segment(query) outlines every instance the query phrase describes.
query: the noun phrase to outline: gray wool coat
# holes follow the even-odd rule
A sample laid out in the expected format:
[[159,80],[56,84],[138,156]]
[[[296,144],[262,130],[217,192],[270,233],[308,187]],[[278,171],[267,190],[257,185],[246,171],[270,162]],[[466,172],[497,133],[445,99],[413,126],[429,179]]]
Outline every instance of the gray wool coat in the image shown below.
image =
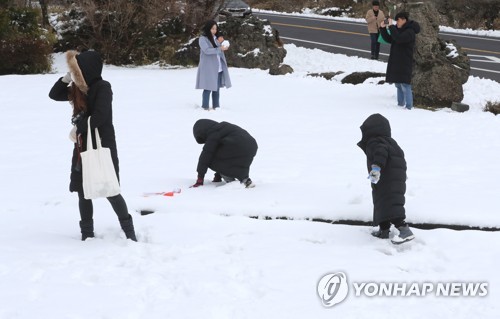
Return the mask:
[[214,41],[218,47],[214,48],[209,39],[204,36],[199,37],[200,55],[200,60],[197,73],[196,84],[196,89],[201,89],[213,91],[218,91],[218,77],[219,65],[217,59],[221,58],[222,70],[223,73],[221,87],[231,88],[231,81],[229,75],[226,59],[218,41]]

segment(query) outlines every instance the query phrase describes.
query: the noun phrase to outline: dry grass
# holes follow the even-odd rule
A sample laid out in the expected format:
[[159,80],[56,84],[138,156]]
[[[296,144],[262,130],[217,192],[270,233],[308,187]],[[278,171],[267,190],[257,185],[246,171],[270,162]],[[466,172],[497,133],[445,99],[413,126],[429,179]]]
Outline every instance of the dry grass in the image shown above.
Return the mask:
[[490,112],[496,115],[500,114],[500,101],[494,101],[496,102],[488,101],[483,111]]

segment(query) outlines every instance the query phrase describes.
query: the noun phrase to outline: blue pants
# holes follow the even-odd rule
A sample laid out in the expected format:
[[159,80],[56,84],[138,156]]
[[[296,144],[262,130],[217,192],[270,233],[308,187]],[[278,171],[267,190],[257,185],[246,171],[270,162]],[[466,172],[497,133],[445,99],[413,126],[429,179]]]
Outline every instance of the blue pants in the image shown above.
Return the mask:
[[203,92],[202,99],[202,108],[207,109],[209,108],[209,99],[211,92],[212,94],[212,104],[214,109],[220,107],[219,98],[219,94],[220,88],[222,84],[222,80],[223,72],[219,72],[218,75],[218,80],[217,91],[204,90]]
[[406,103],[406,109],[412,109],[413,105],[413,99],[412,88],[411,84],[401,83],[395,83],[395,85],[397,89],[397,101],[399,106],[405,106]]

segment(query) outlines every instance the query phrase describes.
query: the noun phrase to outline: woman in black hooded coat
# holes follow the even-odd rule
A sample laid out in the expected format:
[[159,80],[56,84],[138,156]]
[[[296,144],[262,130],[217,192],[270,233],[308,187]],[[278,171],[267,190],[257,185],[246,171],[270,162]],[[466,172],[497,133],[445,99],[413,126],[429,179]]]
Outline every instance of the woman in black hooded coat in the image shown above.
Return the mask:
[[389,19],[387,26],[383,21],[381,24],[380,33],[384,40],[391,44],[389,57],[387,65],[386,78],[386,83],[394,83],[397,89],[397,101],[399,106],[406,106],[407,109],[413,109],[413,95],[411,83],[412,77],[416,36],[420,31],[420,26],[416,21],[410,20],[407,12],[401,12],[395,15],[396,25],[392,25],[392,19]]
[[[73,115],[72,122],[75,126],[71,134],[74,146],[71,169],[70,184],[70,191],[79,193],[79,207],[81,219],[80,226],[83,240],[94,237],[93,212],[92,200],[84,198],[82,171],[80,153],[86,151],[87,139],[87,120],[90,115],[90,122],[92,142],[96,146],[95,140],[94,129],[97,128],[100,136],[102,146],[110,149],[112,159],[117,177],[119,178],[119,166],[112,113],[112,92],[110,83],[102,79],[101,74],[103,67],[101,56],[95,51],[78,52],[71,50],[65,53],[69,72],[55,83],[49,93],[49,97],[56,101],[69,101],[73,107]],[[119,219],[120,224],[127,238],[137,241],[132,218],[128,211],[126,203],[121,194],[106,199],[108,199]]]
[[381,228],[377,231],[371,234],[376,237],[383,238],[389,238],[389,230],[392,223],[400,232],[399,237],[393,238],[393,243],[400,243],[411,240],[414,236],[405,221],[406,216],[405,211],[406,174],[407,166],[403,150],[391,136],[391,128],[388,120],[380,114],[373,114],[366,119],[360,128],[362,132],[362,139],[357,145],[363,150],[367,158],[367,167],[372,182],[373,216],[373,223]]
[[249,176],[249,169],[257,152],[258,146],[255,140],[247,131],[236,125],[226,122],[219,123],[215,121],[206,119],[201,119],[196,122],[193,127],[193,134],[198,144],[205,144],[199,158],[197,167],[198,177],[196,183],[191,187],[197,187],[203,185],[205,174],[209,168],[216,172],[214,178],[213,182],[220,182],[223,178],[228,182],[237,179],[248,188],[255,186]]

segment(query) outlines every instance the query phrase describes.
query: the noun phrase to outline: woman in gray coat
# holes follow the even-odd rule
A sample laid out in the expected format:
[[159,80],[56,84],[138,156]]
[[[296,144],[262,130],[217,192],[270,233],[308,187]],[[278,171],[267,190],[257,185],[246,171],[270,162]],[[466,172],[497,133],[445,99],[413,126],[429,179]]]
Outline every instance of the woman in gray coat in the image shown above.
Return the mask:
[[210,94],[212,94],[212,101],[213,109],[220,107],[219,98],[219,88],[224,87],[231,88],[231,83],[226,60],[223,51],[227,50],[229,46],[220,46],[223,39],[222,37],[217,37],[217,32],[218,30],[216,21],[211,20],[205,23],[202,31],[203,35],[199,38],[200,54],[200,58],[196,81],[196,89],[203,89],[202,109],[208,110]]

